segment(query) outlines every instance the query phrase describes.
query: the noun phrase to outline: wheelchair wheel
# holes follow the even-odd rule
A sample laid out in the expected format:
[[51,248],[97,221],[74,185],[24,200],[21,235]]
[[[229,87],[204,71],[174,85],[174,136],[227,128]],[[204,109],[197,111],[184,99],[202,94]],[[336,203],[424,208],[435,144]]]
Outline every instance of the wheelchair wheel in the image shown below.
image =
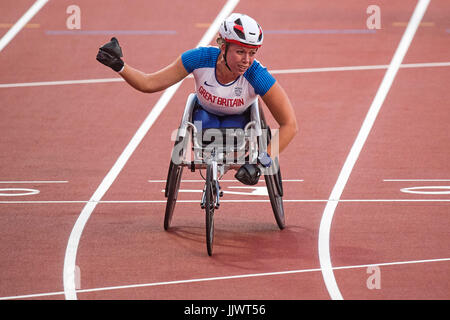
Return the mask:
[[282,193],[280,193],[279,189],[281,185],[281,173],[279,168],[277,173],[272,175],[266,175],[264,176],[268,192],[271,205],[277,224],[280,229],[285,229],[285,217],[283,204],[282,197]]
[[165,190],[165,196],[167,199],[164,221],[164,229],[168,231],[172,219],[173,213],[177,199],[183,168],[180,164],[184,154],[184,138],[178,138],[175,142],[170,161],[166,183]]
[[[281,230],[285,228],[285,216],[283,202],[282,200],[283,194],[282,180],[280,167],[277,158],[275,158],[272,167],[277,169],[277,173],[271,172],[269,174],[265,174],[264,176],[267,188],[272,209],[278,226]],[[269,126],[267,125],[265,117],[262,108],[259,106],[260,115],[261,119],[261,129],[267,129],[267,144],[269,144],[271,139],[271,134]]]
[[206,171],[206,186],[205,190],[206,194],[205,208],[206,228],[206,242],[208,255],[211,256],[213,251],[214,233],[214,222],[215,198],[217,194],[215,188],[215,183],[213,180],[212,165],[208,165]]
[[181,180],[182,172],[184,166],[176,165],[171,161],[170,162],[168,174],[165,191],[165,194],[167,198],[164,221],[164,229],[167,230],[169,229],[177,199],[178,192]]

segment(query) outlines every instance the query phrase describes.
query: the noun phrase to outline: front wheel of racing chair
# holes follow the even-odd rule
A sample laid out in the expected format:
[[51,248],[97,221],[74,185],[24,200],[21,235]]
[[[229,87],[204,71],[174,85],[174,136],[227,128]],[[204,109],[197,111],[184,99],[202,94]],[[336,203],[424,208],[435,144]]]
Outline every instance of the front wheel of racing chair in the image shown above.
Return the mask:
[[214,233],[214,213],[216,206],[217,202],[218,192],[217,180],[214,179],[213,174],[213,164],[208,164],[206,170],[205,193],[205,211],[206,233],[206,242],[208,255],[211,256],[213,251]]
[[[265,180],[268,193],[272,209],[278,226],[281,230],[285,228],[285,216],[283,202],[282,198],[283,196],[283,190],[281,172],[278,160],[278,158],[274,158],[271,166],[264,175]],[[270,145],[271,137],[271,133],[270,128],[267,124],[262,108],[259,105],[259,110],[261,121],[261,128],[263,132],[262,139],[266,141],[266,146]],[[259,145],[264,142],[260,140]]]

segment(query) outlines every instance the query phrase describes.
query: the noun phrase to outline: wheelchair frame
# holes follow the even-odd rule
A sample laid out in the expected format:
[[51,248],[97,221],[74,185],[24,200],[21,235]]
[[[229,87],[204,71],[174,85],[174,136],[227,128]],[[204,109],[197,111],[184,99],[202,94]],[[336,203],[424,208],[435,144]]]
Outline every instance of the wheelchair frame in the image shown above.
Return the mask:
[[[214,138],[213,142],[205,146],[203,142],[206,133],[200,132],[192,121],[192,115],[197,103],[197,96],[193,92],[188,97],[179,128],[176,133],[175,142],[171,157],[166,183],[165,194],[167,201],[164,222],[164,229],[168,230],[171,222],[181,180],[182,172],[184,167],[189,167],[191,171],[206,169],[205,183],[200,204],[201,208],[206,210],[206,241],[208,254],[212,256],[214,233],[214,210],[220,208],[220,199],[223,195],[219,183],[222,176],[230,169],[236,170],[246,163],[257,164],[257,157],[260,151],[266,151],[271,138],[270,129],[267,125],[262,111],[257,100],[250,106],[249,115],[250,120],[243,129],[237,128],[207,129]],[[272,208],[277,223],[280,229],[285,229],[285,217],[282,199],[283,193],[281,174],[278,161],[275,157],[272,165],[269,169],[261,168],[264,175]],[[187,152],[192,152],[193,160],[187,159]],[[224,136],[227,142],[224,147],[223,142]],[[230,153],[233,157],[233,161],[230,161]],[[233,143],[229,144],[231,138],[233,139]],[[238,159],[233,156],[238,155]]]

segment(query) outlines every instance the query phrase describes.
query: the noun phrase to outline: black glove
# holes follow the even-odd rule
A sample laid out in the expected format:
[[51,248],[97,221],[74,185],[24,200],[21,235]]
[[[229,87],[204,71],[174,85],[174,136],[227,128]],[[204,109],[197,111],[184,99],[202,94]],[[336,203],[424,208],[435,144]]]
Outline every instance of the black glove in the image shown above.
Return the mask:
[[[261,170],[265,170],[260,168],[257,164],[243,164],[238,170],[235,175],[235,178],[242,183],[248,185],[253,185],[257,184],[262,173]],[[267,152],[261,152],[258,156],[257,162],[264,168],[269,168],[272,164],[273,161]]]
[[110,42],[107,43],[100,48],[99,49],[96,59],[103,64],[107,66],[112,68],[113,70],[117,72],[121,71],[124,66],[124,61],[120,58],[123,56],[121,48],[117,39],[113,37]]
[[254,185],[258,183],[261,173],[261,172],[257,165],[253,164],[243,164],[235,174],[235,178],[242,183],[248,185]]

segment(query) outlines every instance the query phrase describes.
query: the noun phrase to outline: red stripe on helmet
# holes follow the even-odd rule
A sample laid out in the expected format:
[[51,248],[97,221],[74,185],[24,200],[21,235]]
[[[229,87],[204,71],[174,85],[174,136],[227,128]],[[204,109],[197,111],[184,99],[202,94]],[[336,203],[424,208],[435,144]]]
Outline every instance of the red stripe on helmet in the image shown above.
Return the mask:
[[244,32],[243,26],[235,24],[234,27],[234,29],[236,29],[242,32],[243,34]]
[[240,45],[244,47],[251,48],[258,48],[262,46],[260,45],[253,45],[244,43],[237,40],[231,39],[225,39],[226,42],[233,43]]

